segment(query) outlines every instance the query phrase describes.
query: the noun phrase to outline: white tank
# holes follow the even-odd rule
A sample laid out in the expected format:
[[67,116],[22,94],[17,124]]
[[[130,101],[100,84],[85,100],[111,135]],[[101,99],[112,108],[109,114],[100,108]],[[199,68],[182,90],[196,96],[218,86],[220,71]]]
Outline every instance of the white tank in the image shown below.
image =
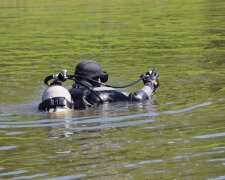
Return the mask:
[[59,97],[65,97],[67,100],[68,101],[71,103],[72,101],[71,95],[70,95],[69,91],[65,88],[61,86],[58,85],[54,85],[49,87],[44,91],[42,98],[42,102],[43,101],[50,98]]
[[[43,102],[48,99],[59,97],[63,97],[70,103],[72,103],[72,99],[71,95],[67,89],[59,85],[54,85],[49,87],[44,91],[44,92],[42,96],[42,102]],[[70,108],[65,105],[64,107],[58,107],[55,109],[51,111],[57,112],[60,111],[64,109],[68,109]],[[67,104],[66,101],[65,104]]]

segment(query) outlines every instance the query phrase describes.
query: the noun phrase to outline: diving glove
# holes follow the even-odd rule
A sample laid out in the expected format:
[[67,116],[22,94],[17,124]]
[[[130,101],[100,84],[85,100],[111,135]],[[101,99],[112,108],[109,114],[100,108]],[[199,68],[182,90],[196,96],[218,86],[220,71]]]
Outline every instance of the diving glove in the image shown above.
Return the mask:
[[150,83],[153,84],[154,88],[154,91],[158,88],[159,84],[159,74],[157,70],[157,69],[154,68],[153,70],[145,73],[140,76],[141,79],[143,80],[144,84]]

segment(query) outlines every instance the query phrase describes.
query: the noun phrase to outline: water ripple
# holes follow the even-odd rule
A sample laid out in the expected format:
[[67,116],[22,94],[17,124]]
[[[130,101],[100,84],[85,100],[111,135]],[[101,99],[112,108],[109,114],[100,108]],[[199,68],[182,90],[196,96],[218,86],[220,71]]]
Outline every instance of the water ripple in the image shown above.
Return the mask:
[[224,180],[225,178],[225,176],[219,176],[214,178],[210,178],[207,180]]
[[27,172],[27,170],[19,170],[17,171],[13,171],[4,173],[0,173],[0,178],[2,176],[6,176],[15,175],[22,174]]
[[216,158],[207,160],[209,162],[216,162],[225,161],[225,158]]
[[23,176],[12,178],[12,180],[26,179],[31,179],[40,177],[48,175],[48,173],[44,173],[42,174],[36,174],[28,176]]
[[210,138],[221,137],[225,136],[225,132],[221,132],[223,133],[208,134],[204,135],[195,136],[192,138],[202,139],[206,139]]
[[174,159],[180,159],[193,157],[197,157],[207,155],[218,154],[222,154],[225,152],[223,151],[213,151],[211,152],[205,152],[194,154],[189,155],[179,156],[174,157]]
[[131,167],[135,167],[140,165],[147,164],[159,163],[163,162],[163,160],[158,159],[154,160],[146,160],[135,163],[131,163],[124,166],[130,168]]
[[[190,111],[197,108],[208,106],[212,104],[212,102],[206,102],[197,105],[186,108],[176,110],[172,111],[167,111],[156,113],[158,112],[151,112],[143,113],[128,115],[112,117],[100,117],[92,116],[94,117],[88,116],[90,117],[76,118],[71,118],[49,119],[44,119],[32,121],[28,121],[24,122],[22,121],[18,122],[10,121],[12,122],[5,121],[1,122],[0,125],[0,129],[13,128],[28,128],[47,127],[51,127],[69,125],[80,125],[84,126],[89,125],[95,125],[91,127],[84,127],[72,128],[72,130],[90,130],[103,129],[113,127],[117,127],[132,126],[134,125],[152,122],[155,120],[151,119],[143,120],[142,118],[156,117],[162,115],[167,114],[171,115],[172,114],[176,114]],[[96,126],[96,123],[100,123],[100,125]],[[139,119],[141,120],[136,120]]]
[[190,107],[182,109],[171,111],[166,111],[162,113],[164,114],[176,114],[186,112],[197,108],[202,107],[208,106],[212,104],[212,102],[206,102],[201,104],[200,104]]
[[73,175],[63,176],[51,178],[45,179],[43,180],[68,180],[81,178],[86,177],[86,174],[77,174]]
[[0,146],[0,151],[3,150],[7,150],[17,148],[17,146]]
[[129,126],[138,125],[146,123],[154,122],[156,120],[152,120],[148,119],[150,120],[142,120],[132,121],[120,123],[116,123],[104,124],[98,126],[86,127],[68,128],[70,129],[68,130],[75,131],[85,131],[104,129],[113,128],[124,127]]

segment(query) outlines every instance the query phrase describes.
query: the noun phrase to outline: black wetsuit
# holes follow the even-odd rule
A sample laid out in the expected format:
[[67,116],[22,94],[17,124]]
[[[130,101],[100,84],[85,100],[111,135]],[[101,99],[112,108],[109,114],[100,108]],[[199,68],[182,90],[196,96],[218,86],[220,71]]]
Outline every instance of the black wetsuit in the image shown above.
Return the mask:
[[[95,87],[89,88],[82,85],[78,84],[73,85],[73,88],[69,90],[70,93],[74,102],[74,109],[83,109],[92,106],[102,103],[106,102],[127,101],[143,101],[147,99],[151,96],[154,91],[154,87],[152,83],[150,82],[149,82],[145,84],[143,88],[133,93],[124,93],[108,87]],[[90,84],[87,85],[90,86]],[[87,83],[86,81],[85,84]]]

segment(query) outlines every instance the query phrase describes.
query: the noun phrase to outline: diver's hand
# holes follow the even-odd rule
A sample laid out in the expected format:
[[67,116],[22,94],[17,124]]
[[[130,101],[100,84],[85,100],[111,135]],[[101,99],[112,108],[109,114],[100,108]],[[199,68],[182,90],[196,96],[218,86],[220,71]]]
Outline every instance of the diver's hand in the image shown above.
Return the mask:
[[157,69],[154,68],[153,70],[145,73],[140,76],[140,78],[143,80],[144,84],[151,83],[152,83],[154,87],[154,91],[158,88],[159,84],[159,74],[157,70]]

